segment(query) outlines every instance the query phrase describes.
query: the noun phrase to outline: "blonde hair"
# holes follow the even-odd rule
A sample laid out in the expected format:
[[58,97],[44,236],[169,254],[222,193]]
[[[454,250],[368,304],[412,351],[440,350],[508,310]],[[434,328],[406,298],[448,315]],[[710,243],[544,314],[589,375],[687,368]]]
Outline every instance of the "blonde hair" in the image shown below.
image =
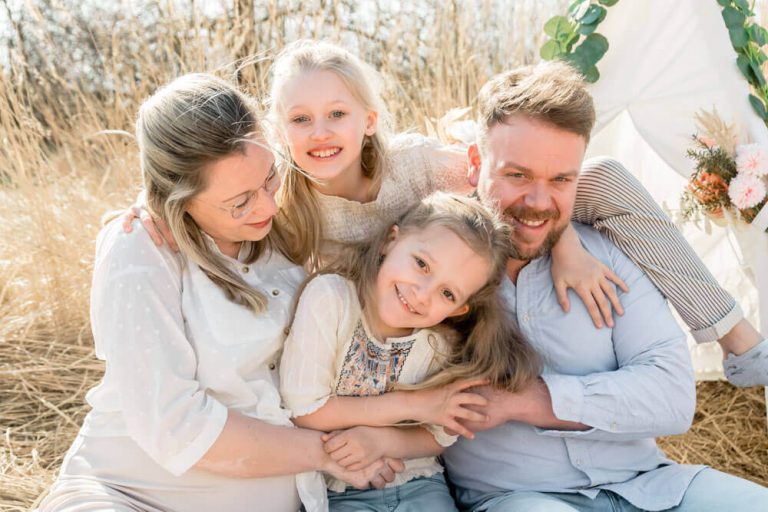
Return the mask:
[[488,132],[493,125],[503,122],[512,115],[521,114],[547,123],[580,136],[588,143],[595,120],[595,112],[592,98],[581,75],[571,66],[561,61],[551,61],[532,66],[520,67],[492,77],[481,89],[478,95],[478,145],[482,152],[486,150]]
[[[317,71],[331,71],[339,77],[352,94],[366,109],[377,113],[377,130],[373,135],[364,137],[361,158],[363,175],[372,181],[371,192],[377,193],[381,183],[392,125],[392,121],[381,96],[382,80],[373,69],[351,53],[331,43],[308,40],[298,40],[286,46],[277,57],[273,65],[269,117],[275,140],[284,140],[280,127],[284,124],[282,94],[288,82],[303,73]],[[278,197],[279,202],[284,210],[278,214],[287,230],[293,235],[292,246],[294,256],[297,260],[306,262],[310,268],[317,269],[319,253],[324,239],[322,217],[318,203],[312,191],[312,177],[298,167],[289,152],[284,150],[285,178]]]
[[363,308],[371,304],[377,276],[392,226],[397,225],[401,235],[422,230],[432,225],[440,225],[454,233],[476,253],[489,261],[491,269],[490,275],[485,285],[467,300],[468,312],[460,316],[446,318],[436,329],[445,333],[448,340],[454,340],[448,354],[437,354],[439,365],[444,369],[414,388],[438,386],[462,378],[487,378],[493,386],[510,390],[518,389],[523,383],[538,375],[540,368],[539,356],[518,331],[512,315],[504,306],[505,302],[498,291],[505,272],[510,246],[510,229],[497,214],[490,212],[476,200],[453,194],[436,192],[423,200],[370,240],[352,245],[339,260],[309,277],[307,282],[317,275],[331,273],[341,275],[354,283]]
[[[251,287],[231,268],[224,257],[210,246],[210,241],[186,210],[190,201],[207,186],[207,169],[209,165],[232,154],[245,154],[246,144],[259,144],[253,139],[262,133],[254,100],[226,81],[209,74],[189,74],[180,77],[160,89],[141,105],[136,123],[136,131],[140,154],[141,169],[149,208],[166,222],[177,243],[182,254],[195,263],[234,302],[260,313],[266,308],[267,299],[264,294]],[[286,253],[286,246],[278,226],[274,226],[271,232],[262,242],[243,241],[246,263],[254,262],[268,247]]]

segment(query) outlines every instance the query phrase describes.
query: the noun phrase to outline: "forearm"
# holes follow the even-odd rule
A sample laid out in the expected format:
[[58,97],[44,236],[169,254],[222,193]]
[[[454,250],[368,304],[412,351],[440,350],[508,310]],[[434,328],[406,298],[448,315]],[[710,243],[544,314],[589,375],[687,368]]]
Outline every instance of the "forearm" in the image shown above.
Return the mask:
[[375,396],[354,397],[346,396],[333,396],[318,410],[310,414],[293,418],[294,423],[299,426],[324,431],[339,430],[361,425],[378,427],[383,426],[391,426],[403,421],[417,419],[417,412],[413,410],[412,392],[406,391],[395,391]]
[[276,426],[230,411],[224,429],[211,447],[194,467],[198,469],[228,477],[243,478],[255,478],[286,475],[324,469],[330,460],[324,451],[320,432],[306,429]]
[[605,234],[636,264],[642,269],[674,306],[699,342],[714,341],[730,329],[744,315],[735,309],[735,299],[721,287],[695,253],[676,227],[637,180],[618,161],[602,158],[587,163],[580,177],[573,220],[590,224]]
[[434,435],[422,427],[381,427],[379,434],[383,439],[385,456],[393,458],[404,459],[410,459],[423,457],[438,456],[446,449],[436,441]]
[[541,428],[568,431],[575,431],[588,430],[590,426],[580,422],[560,419],[555,414],[549,389],[542,379],[535,379],[529,386],[520,392],[512,393],[508,392],[502,402],[506,421],[513,421],[525,423]]

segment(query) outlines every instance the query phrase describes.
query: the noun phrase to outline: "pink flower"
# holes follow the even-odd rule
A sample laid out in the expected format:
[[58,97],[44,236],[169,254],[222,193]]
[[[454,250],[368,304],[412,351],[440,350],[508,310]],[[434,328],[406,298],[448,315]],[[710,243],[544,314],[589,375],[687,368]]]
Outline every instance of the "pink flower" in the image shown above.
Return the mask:
[[718,146],[714,138],[702,135],[698,135],[697,137],[698,141],[708,148],[710,149],[714,149],[718,147]]
[[762,179],[754,175],[740,171],[731,181],[729,187],[729,196],[733,204],[739,209],[746,209],[751,208],[759,204],[765,197],[767,192],[765,184]]
[[755,144],[737,146],[736,151],[736,161],[738,173],[746,173],[757,177],[768,176],[768,154],[763,146]]

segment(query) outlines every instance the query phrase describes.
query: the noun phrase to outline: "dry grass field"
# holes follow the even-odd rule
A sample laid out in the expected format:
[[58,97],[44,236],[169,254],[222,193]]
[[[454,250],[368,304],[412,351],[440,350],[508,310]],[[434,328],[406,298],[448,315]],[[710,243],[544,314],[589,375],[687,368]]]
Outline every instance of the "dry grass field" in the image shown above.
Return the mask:
[[[191,2],[115,2],[114,9],[71,0],[1,1],[0,35],[0,307],[0,511],[28,510],[50,483],[87,410],[83,395],[100,377],[103,366],[93,355],[88,315],[88,294],[94,242],[103,213],[129,204],[137,193],[139,180],[135,145],[130,132],[137,107],[157,86],[184,72],[206,70],[237,78],[245,89],[263,99],[271,56],[287,42],[300,37],[327,38],[349,47],[380,69],[387,83],[387,98],[400,128],[430,131],[439,117],[451,108],[470,105],[474,94],[487,77],[505,67],[536,61],[543,23],[552,13],[564,11],[565,1],[493,0],[438,2],[403,2],[405,12],[395,13],[370,3],[347,0],[246,2]],[[723,383],[700,384],[697,420],[690,434],[662,441],[669,456],[682,462],[708,463],[768,485],[768,446],[762,390],[737,390]],[[244,68],[238,61],[260,55]]]

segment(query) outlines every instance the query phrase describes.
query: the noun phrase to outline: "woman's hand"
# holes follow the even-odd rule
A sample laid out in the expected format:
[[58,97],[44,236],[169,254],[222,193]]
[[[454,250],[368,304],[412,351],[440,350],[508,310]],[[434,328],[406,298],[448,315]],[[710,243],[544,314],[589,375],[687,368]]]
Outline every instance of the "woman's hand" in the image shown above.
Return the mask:
[[573,227],[570,224],[552,250],[551,272],[559,303],[565,312],[569,312],[570,306],[567,293],[567,288],[572,288],[584,303],[596,327],[600,329],[603,325],[603,318],[607,327],[613,327],[614,323],[611,312],[611,305],[618,315],[623,315],[623,309],[617,294],[615,285],[626,293],[630,291],[622,279],[604,264],[595,258],[584,249]]
[[393,481],[396,474],[404,471],[405,467],[402,461],[398,459],[388,458],[381,458],[360,470],[354,471],[347,470],[334,461],[329,459],[324,470],[335,478],[343,481],[350,485],[362,490],[367,489],[372,486],[378,489],[384,488],[386,484]]
[[143,199],[143,195],[140,194],[136,202],[120,215],[122,222],[123,230],[129,234],[133,230],[132,224],[134,220],[138,218],[152,240],[159,248],[165,241],[171,250],[178,252],[178,246],[170,230],[165,222],[160,218],[153,215],[148,209]]
[[372,464],[377,460],[384,457],[387,437],[384,429],[373,427],[359,426],[344,430],[337,430],[322,436],[325,450],[334,461],[346,469],[352,471],[360,470]]
[[466,390],[473,387],[485,385],[489,382],[484,379],[470,379],[458,381],[438,387],[409,392],[410,409],[416,412],[416,420],[429,424],[440,425],[452,431],[469,439],[473,439],[475,435],[458,420],[473,422],[483,422],[487,420],[486,415],[472,410],[472,406],[484,407],[487,403],[487,399],[476,393]]

